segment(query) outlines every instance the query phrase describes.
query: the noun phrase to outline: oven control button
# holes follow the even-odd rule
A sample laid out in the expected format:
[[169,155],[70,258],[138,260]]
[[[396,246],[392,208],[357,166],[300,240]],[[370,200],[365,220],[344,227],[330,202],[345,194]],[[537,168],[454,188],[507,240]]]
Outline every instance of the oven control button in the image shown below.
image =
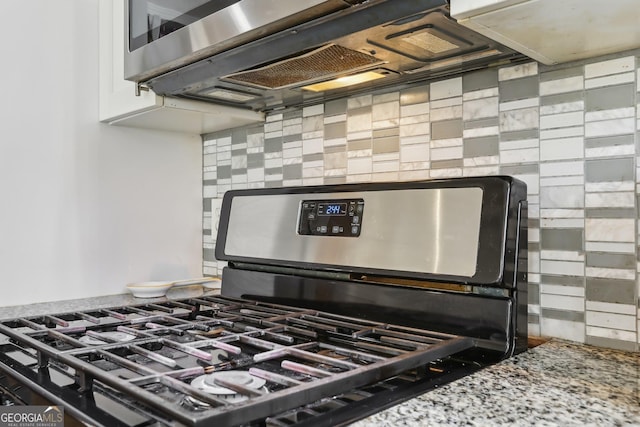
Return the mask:
[[340,231],[340,227],[336,225],[335,224],[332,228],[332,233],[334,234],[338,234]]
[[315,220],[315,213],[312,212],[308,214],[308,219],[311,220]]
[[352,221],[353,224],[359,224],[360,219],[359,216],[353,216]]
[[325,225],[318,227],[318,231],[323,234],[326,234],[328,229],[327,226],[323,226]]
[[359,227],[355,225],[351,227],[351,233],[354,234],[358,234],[359,230]]

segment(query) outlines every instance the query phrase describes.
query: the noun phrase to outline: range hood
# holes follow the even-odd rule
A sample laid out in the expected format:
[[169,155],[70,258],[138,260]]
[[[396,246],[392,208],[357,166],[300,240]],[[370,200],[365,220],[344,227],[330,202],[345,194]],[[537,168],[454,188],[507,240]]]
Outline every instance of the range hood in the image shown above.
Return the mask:
[[585,59],[628,50],[640,47],[640,3],[636,0],[618,0],[607,2],[599,0],[451,0],[451,14],[460,24],[480,33],[527,55],[544,64],[550,65]]
[[[459,24],[450,17],[448,2],[444,0],[234,0],[223,2],[207,16],[191,24],[172,23],[180,28],[139,48],[127,47],[125,57],[125,78],[151,89],[158,95],[187,98],[263,111],[308,105],[384,87],[397,86],[506,63],[527,60],[525,56],[505,46]],[[129,4],[127,13],[135,12]]]

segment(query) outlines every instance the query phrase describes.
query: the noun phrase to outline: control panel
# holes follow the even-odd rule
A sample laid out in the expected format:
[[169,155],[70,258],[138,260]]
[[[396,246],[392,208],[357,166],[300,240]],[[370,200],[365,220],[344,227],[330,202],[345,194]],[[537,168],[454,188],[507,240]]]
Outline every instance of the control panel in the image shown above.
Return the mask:
[[364,207],[364,200],[360,198],[358,199],[311,200],[303,200],[300,205],[300,212],[298,226],[298,234],[303,235],[329,236],[350,237],[358,237],[361,232]]

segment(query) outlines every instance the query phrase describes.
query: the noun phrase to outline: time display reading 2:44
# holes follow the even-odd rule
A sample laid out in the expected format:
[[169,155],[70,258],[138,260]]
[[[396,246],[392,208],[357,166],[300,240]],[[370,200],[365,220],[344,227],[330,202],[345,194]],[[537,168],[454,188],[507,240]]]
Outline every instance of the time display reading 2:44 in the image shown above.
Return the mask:
[[346,215],[346,211],[347,203],[331,203],[327,204],[318,204],[318,215]]

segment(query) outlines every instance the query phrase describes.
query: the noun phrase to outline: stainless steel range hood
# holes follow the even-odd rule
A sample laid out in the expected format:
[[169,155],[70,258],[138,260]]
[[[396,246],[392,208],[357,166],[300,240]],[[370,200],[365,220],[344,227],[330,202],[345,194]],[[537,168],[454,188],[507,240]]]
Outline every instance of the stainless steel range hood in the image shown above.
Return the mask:
[[[151,89],[159,95],[182,97],[264,111],[286,107],[307,105],[383,87],[401,85],[525,59],[522,55],[459,24],[449,16],[448,2],[444,0],[234,0],[223,2],[195,2],[217,4],[210,14],[191,23],[169,22],[179,29],[134,49],[128,44],[125,59],[125,77]],[[128,0],[128,13],[134,14],[133,0]],[[344,78],[356,80],[355,84],[344,86]],[[324,83],[340,78],[335,87]],[[373,81],[358,80],[361,76],[372,77]],[[128,15],[127,22],[135,22],[133,15]],[[132,39],[127,28],[127,39]]]

